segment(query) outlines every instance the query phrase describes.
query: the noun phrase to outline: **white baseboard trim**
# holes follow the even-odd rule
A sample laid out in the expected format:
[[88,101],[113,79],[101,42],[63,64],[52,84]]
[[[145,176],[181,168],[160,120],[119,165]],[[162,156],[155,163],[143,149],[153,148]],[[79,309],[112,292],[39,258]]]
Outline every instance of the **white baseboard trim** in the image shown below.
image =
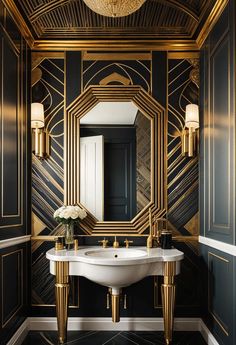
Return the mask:
[[28,323],[29,325],[28,317],[21,325],[12,337],[8,342],[6,345],[21,345],[26,336],[27,336],[28,332]]
[[[163,318],[121,318],[120,323],[112,323],[110,318],[94,318],[72,317],[68,319],[68,330],[72,331],[90,330],[99,331],[163,331]],[[55,317],[28,317],[25,321],[19,328],[11,339],[6,345],[20,345],[29,331],[57,331],[57,321]],[[174,327],[174,331],[199,331],[202,335],[208,345],[219,345],[219,344],[209,330],[201,318],[175,318]]]
[[[68,319],[68,330],[72,331],[78,330],[111,331],[163,331],[164,327],[162,318],[121,318],[120,323],[115,323],[111,322],[111,318],[86,318],[72,317]],[[57,330],[57,322],[55,317],[36,318],[32,317],[33,318],[28,318],[29,322],[29,330]],[[199,323],[201,319],[197,318],[175,318],[174,330],[179,331],[199,331]]]

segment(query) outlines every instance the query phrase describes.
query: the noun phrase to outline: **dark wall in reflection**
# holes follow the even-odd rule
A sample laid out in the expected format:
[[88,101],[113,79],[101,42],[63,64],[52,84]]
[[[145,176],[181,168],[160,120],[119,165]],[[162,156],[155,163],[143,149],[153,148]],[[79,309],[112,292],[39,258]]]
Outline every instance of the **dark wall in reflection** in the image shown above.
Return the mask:
[[[130,220],[137,214],[136,199],[136,128],[133,126],[109,126],[105,127],[93,126],[88,127],[82,126],[80,132],[80,137],[86,137],[100,135],[104,137],[104,221]],[[102,197],[100,202],[103,202]]]

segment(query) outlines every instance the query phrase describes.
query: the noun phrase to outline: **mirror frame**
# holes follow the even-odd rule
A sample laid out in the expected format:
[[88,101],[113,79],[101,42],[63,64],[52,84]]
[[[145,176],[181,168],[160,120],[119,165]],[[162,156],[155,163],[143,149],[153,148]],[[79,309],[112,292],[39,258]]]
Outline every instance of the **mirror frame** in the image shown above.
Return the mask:
[[80,188],[79,184],[80,154],[80,119],[92,108],[100,102],[112,101],[133,102],[142,113],[150,120],[151,128],[151,201],[130,221],[98,221],[89,211],[87,216],[80,224],[80,228],[88,235],[104,236],[119,235],[135,236],[140,235],[149,227],[149,208],[151,207],[153,216],[163,217],[166,213],[167,201],[167,118],[165,109],[148,93],[140,86],[133,85],[129,86],[119,85],[108,85],[102,86],[98,85],[89,87],[70,104],[66,110],[64,121],[64,161],[65,167],[64,190],[64,201],[65,205],[69,205],[80,204]]

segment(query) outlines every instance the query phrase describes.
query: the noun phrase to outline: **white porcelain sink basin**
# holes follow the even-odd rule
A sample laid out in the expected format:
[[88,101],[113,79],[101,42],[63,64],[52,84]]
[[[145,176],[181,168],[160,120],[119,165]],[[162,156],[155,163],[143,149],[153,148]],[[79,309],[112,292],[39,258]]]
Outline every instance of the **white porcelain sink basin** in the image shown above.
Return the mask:
[[117,291],[121,288],[132,284],[150,275],[163,275],[163,263],[166,261],[176,261],[176,274],[178,274],[180,270],[180,261],[185,257],[183,253],[176,249],[164,250],[160,248],[154,248],[148,249],[144,247],[118,248],[82,247],[78,251],[70,250],[55,251],[55,249],[51,249],[46,253],[46,257],[50,260],[50,272],[55,275],[55,261],[69,261],[69,275],[83,276],[92,281],[104,286],[111,287],[113,291]]
[[100,258],[119,259],[134,258],[143,257],[147,255],[146,251],[135,249],[129,248],[131,249],[123,248],[119,248],[115,249],[111,248],[103,248],[105,249],[93,250],[89,250],[85,252],[85,255],[96,258]]

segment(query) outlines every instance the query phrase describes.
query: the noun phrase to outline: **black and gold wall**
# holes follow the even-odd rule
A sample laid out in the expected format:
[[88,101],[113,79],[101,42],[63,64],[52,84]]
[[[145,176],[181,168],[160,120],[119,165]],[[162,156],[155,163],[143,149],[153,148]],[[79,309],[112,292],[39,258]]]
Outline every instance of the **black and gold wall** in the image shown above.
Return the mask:
[[[198,159],[181,157],[181,151],[180,134],[184,126],[184,113],[186,104],[198,102],[199,87],[198,82],[192,75],[197,75],[199,66],[197,55],[189,53],[188,58],[182,58],[178,55],[168,56],[167,52],[148,52],[140,55],[140,60],[137,59],[137,52],[132,59],[132,53],[124,53],[123,58],[108,60],[109,52],[96,54],[97,59],[93,58],[93,54],[84,54],[76,52],[56,53],[45,52],[44,58],[36,52],[32,54],[32,73],[41,77],[32,86],[33,101],[44,102],[47,127],[51,137],[51,156],[42,162],[33,156],[32,172],[32,205],[33,215],[32,235],[54,235],[64,231],[53,219],[53,213],[63,202],[63,119],[65,108],[84,90],[90,85],[118,84],[131,85],[139,84],[156,99],[168,112],[168,209],[167,216],[175,235],[191,236],[198,235],[199,231],[198,220]],[[178,315],[200,315],[201,305],[201,270],[197,242],[179,242],[175,245],[185,252],[185,258],[182,268],[182,274],[178,278],[177,311]],[[49,273],[45,252],[52,246],[51,242],[33,240],[32,245],[32,315],[47,315],[55,313],[55,309],[50,308],[54,303],[54,279]],[[122,311],[124,316],[142,316],[161,315],[160,294],[160,279],[147,278],[143,281],[125,289],[128,303],[128,309]],[[111,311],[106,309],[106,299],[107,289],[82,278],[74,280],[74,290],[79,292],[79,301],[71,295],[71,305],[76,307],[79,302],[79,308],[71,308],[72,315],[89,316],[109,316]],[[144,244],[146,239],[139,237],[133,239],[135,244]],[[86,238],[84,243],[91,244],[96,244],[98,239]],[[148,296],[146,300],[140,296]],[[141,298],[144,302],[140,303]]]
[[[0,210],[0,321],[0,344],[7,344],[14,333],[27,316],[27,310],[29,298],[28,281],[28,273],[29,243],[24,242],[30,233],[30,220],[29,203],[31,192],[30,174],[31,158],[27,151],[29,134],[28,105],[30,101],[30,88],[29,84],[30,72],[30,56],[28,47],[10,13],[1,0],[0,5],[0,127]],[[15,244],[9,244],[14,237]]]

